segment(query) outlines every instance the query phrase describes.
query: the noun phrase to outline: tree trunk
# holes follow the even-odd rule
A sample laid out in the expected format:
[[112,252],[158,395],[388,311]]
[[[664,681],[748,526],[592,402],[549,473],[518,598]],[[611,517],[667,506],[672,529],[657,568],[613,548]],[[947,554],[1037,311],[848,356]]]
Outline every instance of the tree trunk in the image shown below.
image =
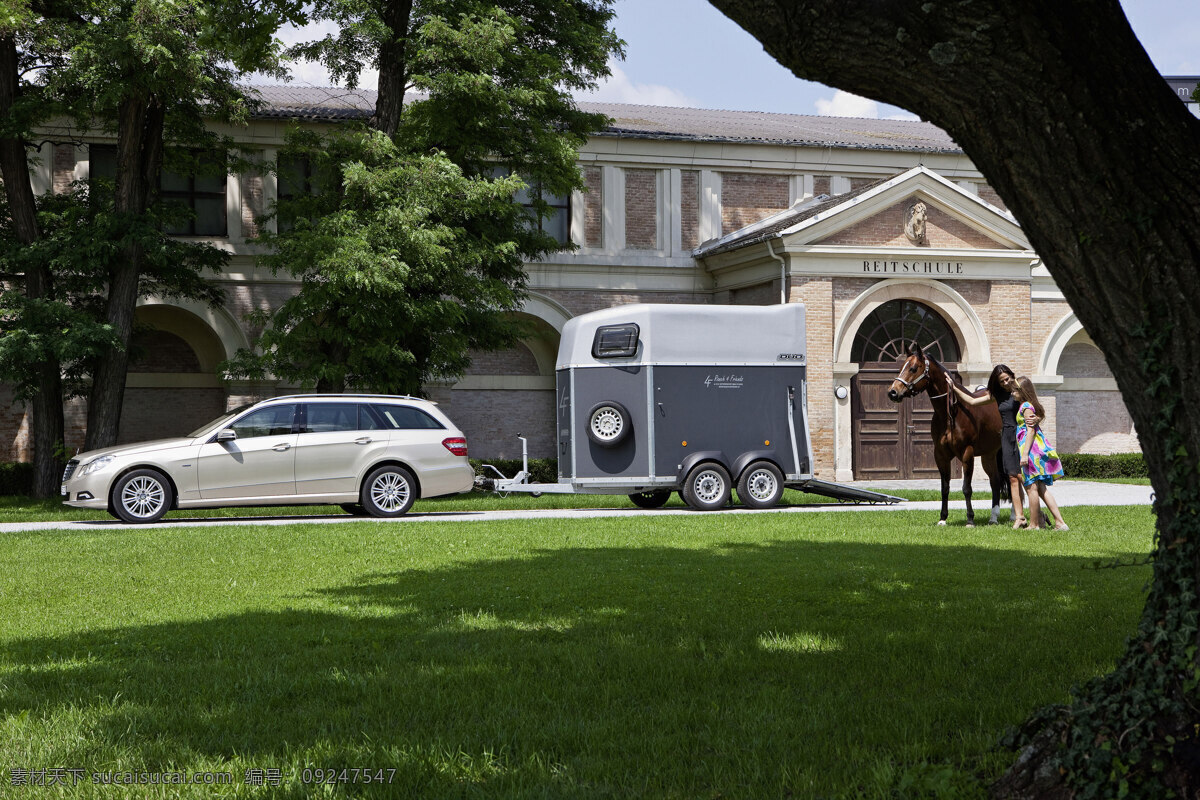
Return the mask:
[[[37,368],[35,394],[31,410],[34,474],[33,492],[35,497],[48,498],[58,494],[63,465],[58,455],[64,439],[61,369],[57,359],[47,357]],[[25,144],[19,136],[0,137],[0,168],[12,223],[17,239],[24,244],[33,244],[40,236]],[[14,39],[10,36],[0,38],[0,118],[10,118],[19,90],[18,57]],[[48,269],[40,264],[29,269],[25,276],[25,293],[29,299],[51,299],[53,295],[52,277]]]
[[[1006,0],[947,3],[924,0],[710,0],[764,44],[766,51],[799,76],[909,109],[950,132],[1008,204],[1092,339],[1104,352],[1138,430],[1156,493],[1157,533],[1153,583],[1139,628],[1116,671],[1082,690],[1067,713],[1066,730],[1023,761],[1057,761],[1069,786],[1116,794],[1124,783],[1145,798],[1169,788],[1188,798],[1200,791],[1200,704],[1197,700],[1200,587],[1200,404],[1192,400],[1200,385],[1200,279],[1200,124],[1166,85],[1135,38],[1117,2]],[[1011,796],[1051,796],[1045,788]]]
[[[124,256],[110,273],[106,317],[122,345],[109,349],[101,358],[93,375],[93,387],[89,396],[88,425],[85,448],[89,450],[111,446],[117,439],[129,358],[128,346],[131,336],[143,256],[142,247],[133,241],[125,247]],[[129,221],[145,213],[157,188],[163,152],[164,109],[154,96],[129,98],[122,103],[118,123],[118,159],[115,204],[115,212]]]
[[408,34],[413,0],[386,0],[383,10],[383,20],[392,33],[391,37],[380,46],[378,89],[376,111],[372,122],[374,127],[390,137],[394,137],[397,132],[403,108],[405,87],[407,80],[407,57]]

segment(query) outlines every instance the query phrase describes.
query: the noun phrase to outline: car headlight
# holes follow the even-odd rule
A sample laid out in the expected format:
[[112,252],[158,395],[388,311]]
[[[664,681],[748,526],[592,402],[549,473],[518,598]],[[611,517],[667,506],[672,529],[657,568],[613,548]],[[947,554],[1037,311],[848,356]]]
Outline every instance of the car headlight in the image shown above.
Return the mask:
[[114,460],[113,456],[109,455],[96,458],[83,466],[78,475],[85,476],[98,471],[104,468]]

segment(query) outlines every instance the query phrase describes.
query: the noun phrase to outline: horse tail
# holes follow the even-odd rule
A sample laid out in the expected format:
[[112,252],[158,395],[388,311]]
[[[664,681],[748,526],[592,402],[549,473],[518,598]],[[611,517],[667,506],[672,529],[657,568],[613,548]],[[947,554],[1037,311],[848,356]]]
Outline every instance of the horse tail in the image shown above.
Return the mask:
[[1003,500],[1011,500],[1011,493],[1010,482],[1007,477],[1004,467],[1003,456],[1003,447],[996,450],[996,471],[997,479],[1000,484],[1000,498]]

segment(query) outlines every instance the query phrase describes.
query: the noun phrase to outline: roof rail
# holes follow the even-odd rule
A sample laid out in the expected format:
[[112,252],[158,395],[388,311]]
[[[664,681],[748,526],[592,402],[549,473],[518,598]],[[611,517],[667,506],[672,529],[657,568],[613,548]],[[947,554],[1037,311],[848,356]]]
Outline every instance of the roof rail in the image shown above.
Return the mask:
[[437,404],[433,401],[415,396],[403,395],[369,394],[349,393],[308,393],[306,394],[294,394],[265,398],[261,402],[286,399],[304,399],[308,400],[326,398],[349,399],[386,399],[417,400]]

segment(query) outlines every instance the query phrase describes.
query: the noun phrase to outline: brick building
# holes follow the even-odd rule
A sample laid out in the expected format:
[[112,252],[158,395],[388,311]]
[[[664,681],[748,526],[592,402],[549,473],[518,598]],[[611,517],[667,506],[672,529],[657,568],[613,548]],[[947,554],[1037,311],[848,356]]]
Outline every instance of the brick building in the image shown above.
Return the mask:
[[[518,457],[517,431],[528,437],[532,456],[554,456],[554,362],[561,326],[579,313],[626,303],[806,304],[808,314],[809,402],[817,474],[830,479],[921,476],[934,473],[927,436],[920,428],[928,406],[887,403],[880,388],[896,374],[895,356],[914,338],[956,369],[968,386],[982,383],[998,361],[1033,379],[1048,410],[1048,434],[1063,453],[1137,451],[1137,436],[1103,357],[1079,324],[1016,221],[963,152],[944,132],[929,123],[584,103],[614,120],[579,153],[587,190],[559,200],[558,230],[578,248],[528,265],[530,293],[524,311],[537,332],[512,351],[479,354],[466,377],[452,385],[430,386],[429,393],[467,433],[473,457]],[[230,267],[216,278],[226,289],[227,304],[219,309],[149,297],[141,302],[136,319],[154,328],[129,376],[120,437],[125,442],[183,433],[247,400],[296,390],[279,383],[224,381],[216,365],[255,339],[245,314],[279,304],[296,286],[256,264],[257,220],[278,195],[277,178],[266,170],[192,188],[197,237],[231,251]],[[265,87],[263,109],[247,128],[229,131],[247,150],[272,162],[292,119],[317,127],[371,115],[374,92]],[[36,167],[37,191],[61,190],[72,179],[85,179],[110,156],[111,142],[98,137],[82,144],[59,145]],[[29,457],[27,422],[0,387],[0,459]],[[82,444],[84,408],[68,409],[68,448]]]

